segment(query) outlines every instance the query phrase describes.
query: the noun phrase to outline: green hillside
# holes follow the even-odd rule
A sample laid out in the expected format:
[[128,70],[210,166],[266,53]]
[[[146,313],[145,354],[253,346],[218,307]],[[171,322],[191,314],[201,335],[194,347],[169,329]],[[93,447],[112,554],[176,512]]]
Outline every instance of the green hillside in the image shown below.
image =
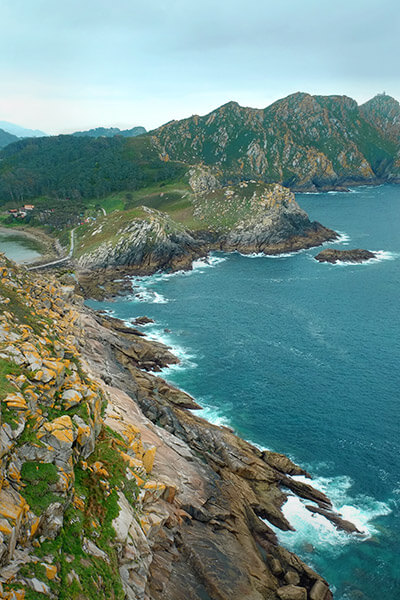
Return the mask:
[[182,181],[185,173],[193,166],[205,165],[210,168],[215,187],[251,180],[267,183],[280,183],[294,190],[314,191],[343,188],[350,185],[400,181],[400,105],[395,99],[381,94],[361,106],[347,96],[313,96],[303,93],[297,93],[276,102],[264,109],[245,108],[232,101],[202,117],[195,116],[179,121],[172,121],[149,133],[138,137],[122,137],[129,131],[113,137],[88,137],[91,132],[83,132],[83,136],[59,136],[22,140],[9,145],[0,152],[0,205],[8,205],[41,198],[49,209],[62,204],[64,210],[75,203],[80,212],[89,204],[104,202],[106,211],[131,205],[131,195],[141,189],[161,182]]
[[[269,182],[279,182],[296,189],[312,189],[374,181],[385,177],[400,145],[389,122],[383,128],[383,120],[378,116],[386,110],[383,106],[367,116],[365,109],[360,108],[354,100],[345,96],[313,96],[302,93],[297,93],[276,102],[264,110],[240,107],[237,103],[231,102],[202,117],[194,116],[181,121],[173,121],[152,132],[158,143],[162,155],[174,160],[182,160],[189,163],[203,162],[220,169],[222,181],[254,178]],[[398,102],[390,98],[392,104],[400,110]]]
[[153,182],[171,179],[184,170],[174,163],[162,161],[150,138],[98,138],[66,136],[60,136],[22,140],[7,147],[1,153],[0,176],[0,205],[12,201],[17,202],[44,196],[62,200],[71,199],[99,199],[113,192],[124,190],[136,190]]
[[18,141],[18,137],[2,129],[0,129],[0,149],[5,147],[9,144],[14,143],[12,142]]

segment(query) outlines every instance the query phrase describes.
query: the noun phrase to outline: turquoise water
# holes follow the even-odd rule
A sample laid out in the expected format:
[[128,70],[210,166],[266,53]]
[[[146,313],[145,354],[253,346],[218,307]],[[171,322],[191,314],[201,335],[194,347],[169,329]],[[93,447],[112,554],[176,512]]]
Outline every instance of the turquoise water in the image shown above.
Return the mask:
[[298,201],[312,218],[342,233],[338,248],[363,248],[379,251],[379,259],[363,265],[321,265],[313,258],[320,248],[282,257],[244,257],[238,254],[212,256],[210,265],[198,260],[192,273],[156,276],[136,281],[132,295],[112,303],[90,303],[126,320],[143,314],[156,319],[156,324],[144,327],[149,334],[175,347],[183,362],[163,375],[192,394],[205,407],[204,416],[215,422],[230,424],[240,435],[261,446],[285,453],[312,472],[317,487],[326,491],[342,514],[366,533],[360,540],[337,531],[321,517],[312,517],[301,501],[291,496],[283,509],[297,531],[278,534],[282,543],[299,554],[331,582],[336,599],[393,600],[400,597],[400,526],[398,517],[400,486],[399,364],[400,360],[399,316],[400,282],[400,187],[386,186],[358,189],[352,192],[297,196]]
[[0,232],[0,252],[5,254],[10,259],[18,263],[25,263],[33,261],[41,256],[39,245],[32,239],[22,235],[12,232]]

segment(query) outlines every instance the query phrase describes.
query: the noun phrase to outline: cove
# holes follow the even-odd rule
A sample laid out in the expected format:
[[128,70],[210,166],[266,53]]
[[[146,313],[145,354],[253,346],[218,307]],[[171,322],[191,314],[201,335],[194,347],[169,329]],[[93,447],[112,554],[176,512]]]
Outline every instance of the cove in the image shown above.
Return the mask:
[[33,261],[41,256],[41,245],[32,238],[25,235],[14,232],[13,231],[1,230],[0,233],[0,252],[4,253],[8,258],[20,264],[32,262]]

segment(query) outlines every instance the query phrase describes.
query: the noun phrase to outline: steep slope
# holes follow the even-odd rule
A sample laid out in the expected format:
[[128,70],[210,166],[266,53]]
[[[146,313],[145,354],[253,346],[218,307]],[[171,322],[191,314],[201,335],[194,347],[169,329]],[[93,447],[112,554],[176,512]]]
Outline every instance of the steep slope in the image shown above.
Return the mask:
[[9,144],[14,143],[12,142],[18,141],[19,138],[17,136],[13,135],[2,129],[0,129],[0,149],[5,147]]
[[400,103],[396,100],[388,95],[384,94],[378,94],[373,98],[360,106],[360,112],[371,125],[383,132],[387,138],[392,140],[397,146],[400,142]]
[[232,101],[203,117],[195,116],[179,121],[172,121],[147,134],[140,128],[125,130],[99,128],[71,135],[25,140],[7,146],[0,154],[0,204],[31,198],[46,197],[55,199],[78,198],[97,200],[109,194],[122,191],[133,191],[149,183],[179,177],[191,166],[204,164],[214,168],[214,176],[219,185],[251,180],[282,184],[294,190],[346,189],[348,185],[373,184],[388,181],[396,182],[400,180],[399,107],[397,101],[387,96],[379,96],[359,108],[354,100],[345,96],[314,96],[297,92],[263,109],[244,108]]
[[[141,442],[139,430],[127,427],[118,435],[102,423],[107,401],[101,386],[84,371],[77,346],[79,335],[79,313],[71,303],[73,299],[71,287],[59,286],[53,281],[29,277],[25,271],[19,269],[0,255],[0,400],[0,597],[8,600],[35,598],[102,598],[106,600],[123,597],[123,587],[118,567],[118,549],[113,522],[121,511],[120,504],[125,503],[131,512],[144,519],[142,526],[146,527],[147,519],[143,512],[144,496],[158,488],[148,477],[154,458],[154,448],[147,450]],[[136,532],[140,539],[140,525]]]
[[398,148],[398,141],[390,128],[381,128],[382,123],[367,120],[355,101],[345,96],[313,96],[303,93],[297,93],[276,102],[264,110],[240,107],[237,103],[231,102],[202,117],[195,116],[181,121],[173,121],[150,133],[157,142],[164,157],[194,164],[201,162],[219,167],[222,181],[254,178],[269,182],[278,182],[295,189],[317,190],[360,183],[373,183],[386,176],[387,169],[391,166]]
[[400,183],[400,105],[398,101],[385,94],[379,94],[372,99],[361,106],[360,109],[365,119],[374,127],[380,131],[384,132],[386,138],[393,142],[396,148],[396,153],[393,161],[390,160],[385,170],[385,176],[388,180],[396,183]]

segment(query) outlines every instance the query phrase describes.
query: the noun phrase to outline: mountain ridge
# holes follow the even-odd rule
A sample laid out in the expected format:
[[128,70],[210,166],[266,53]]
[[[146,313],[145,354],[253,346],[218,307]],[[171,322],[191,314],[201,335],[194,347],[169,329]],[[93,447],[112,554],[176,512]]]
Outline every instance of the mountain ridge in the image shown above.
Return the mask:
[[[231,101],[203,116],[196,115],[180,121],[173,121],[149,132],[165,158],[182,161],[194,164],[199,162],[223,170],[225,177],[236,181],[252,178],[258,178],[268,183],[277,182],[297,190],[315,191],[365,183],[377,183],[382,179],[399,180],[400,173],[395,160],[398,152],[399,140],[396,117],[400,107],[399,103],[389,96],[385,96],[391,107],[388,117],[376,98],[371,100],[375,110],[368,110],[368,103],[359,106],[356,101],[347,96],[314,96],[301,92],[297,92],[275,102],[264,109],[241,107],[238,103]],[[394,172],[389,169],[395,164]]]
[[19,138],[30,137],[43,137],[49,135],[44,132],[40,130],[36,129],[25,128],[25,127],[6,121],[0,121],[0,128],[14,135]]
[[0,149],[1,149],[14,142],[18,141],[20,139],[12,134],[11,134],[3,129],[0,128]]
[[[195,115],[182,120],[171,121],[147,133],[132,137],[123,137],[134,130],[118,131],[114,136],[114,129],[94,129],[92,138],[85,133],[21,140],[9,145],[0,152],[0,204],[19,199],[46,197],[64,198],[78,195],[86,199],[97,199],[114,192],[136,190],[156,163],[158,170],[166,172],[169,164],[174,173],[198,165],[206,166],[219,186],[254,180],[266,183],[278,183],[295,191],[347,190],[350,186],[400,182],[400,105],[394,98],[380,94],[360,106],[351,97],[337,95],[325,96],[296,92],[262,109],[241,106],[232,100],[203,116]],[[122,165],[128,176],[121,178],[117,163]],[[114,137],[102,137],[104,130]]]
[[107,128],[103,127],[98,127],[87,130],[81,131],[77,131],[71,134],[76,137],[112,137],[118,135],[125,137],[133,137],[147,133],[146,129],[141,126],[136,126],[129,129],[121,130],[117,127],[111,127]]

